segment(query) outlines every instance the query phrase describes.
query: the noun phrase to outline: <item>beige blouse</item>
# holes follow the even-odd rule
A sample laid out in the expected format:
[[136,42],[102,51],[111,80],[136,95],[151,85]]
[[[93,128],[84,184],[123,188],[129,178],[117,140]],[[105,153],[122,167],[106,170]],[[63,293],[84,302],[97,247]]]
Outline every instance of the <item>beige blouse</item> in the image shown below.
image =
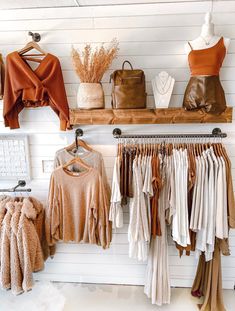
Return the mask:
[[54,246],[57,241],[61,240],[65,242],[74,241],[78,243],[87,243],[100,245],[104,248],[108,248],[111,240],[111,227],[108,219],[109,211],[109,206],[105,197],[104,183],[97,169],[91,168],[81,172],[72,172],[60,166],[52,173],[50,182],[49,199],[46,215],[46,224],[47,240],[51,249],[51,256],[54,252]]

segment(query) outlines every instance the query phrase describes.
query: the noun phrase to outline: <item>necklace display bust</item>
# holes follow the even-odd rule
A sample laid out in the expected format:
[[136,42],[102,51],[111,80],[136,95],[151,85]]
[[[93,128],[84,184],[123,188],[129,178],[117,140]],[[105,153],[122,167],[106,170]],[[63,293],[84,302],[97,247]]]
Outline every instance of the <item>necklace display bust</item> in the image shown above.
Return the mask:
[[158,108],[168,108],[173,90],[175,79],[169,75],[166,71],[162,71],[152,80],[153,94],[154,92],[155,107]]

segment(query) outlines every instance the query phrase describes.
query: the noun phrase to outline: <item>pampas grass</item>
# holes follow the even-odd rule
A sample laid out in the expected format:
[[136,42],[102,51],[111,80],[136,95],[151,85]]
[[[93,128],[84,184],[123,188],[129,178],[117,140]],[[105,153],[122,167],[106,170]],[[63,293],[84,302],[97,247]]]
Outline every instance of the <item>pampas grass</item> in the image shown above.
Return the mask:
[[113,60],[117,55],[118,49],[119,51],[118,45],[118,41],[114,38],[106,49],[103,43],[99,48],[97,47],[93,52],[90,43],[86,45],[81,53],[72,47],[71,55],[74,68],[82,83],[99,83],[102,79],[105,72],[110,66]]

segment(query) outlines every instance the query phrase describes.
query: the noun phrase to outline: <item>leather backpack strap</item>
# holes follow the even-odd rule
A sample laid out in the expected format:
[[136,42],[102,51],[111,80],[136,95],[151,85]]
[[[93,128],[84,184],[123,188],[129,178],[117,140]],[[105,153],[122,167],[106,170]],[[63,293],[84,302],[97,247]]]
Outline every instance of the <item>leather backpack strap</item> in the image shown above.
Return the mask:
[[132,71],[133,69],[132,65],[129,61],[125,60],[122,65],[122,70],[124,70],[125,64],[126,63],[128,63],[130,66]]

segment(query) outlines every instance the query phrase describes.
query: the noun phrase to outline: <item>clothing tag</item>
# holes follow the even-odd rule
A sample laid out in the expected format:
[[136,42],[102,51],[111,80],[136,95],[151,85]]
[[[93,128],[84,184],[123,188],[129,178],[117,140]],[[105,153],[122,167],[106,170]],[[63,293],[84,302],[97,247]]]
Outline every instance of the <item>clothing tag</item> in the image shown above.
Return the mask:
[[86,150],[82,149],[84,148],[79,147],[78,149],[73,149],[72,151],[73,155],[78,156],[80,156],[84,154],[85,152],[86,154]]
[[71,173],[75,176],[79,176],[80,174],[80,172],[73,172]]

